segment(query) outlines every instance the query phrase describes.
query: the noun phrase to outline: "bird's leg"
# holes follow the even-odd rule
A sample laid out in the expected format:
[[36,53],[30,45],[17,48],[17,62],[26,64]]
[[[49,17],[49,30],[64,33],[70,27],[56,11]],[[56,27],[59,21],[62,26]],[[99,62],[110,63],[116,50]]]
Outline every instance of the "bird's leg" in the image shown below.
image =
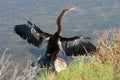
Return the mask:
[[47,53],[48,54],[44,54],[46,55],[38,61],[38,65],[39,64],[41,68],[49,68],[50,66],[51,54]]
[[49,68],[50,66],[53,67],[54,61],[56,58],[56,54],[57,56],[58,51],[57,51],[53,53],[46,53],[44,57],[43,57],[37,62],[39,67],[44,68],[50,69]]

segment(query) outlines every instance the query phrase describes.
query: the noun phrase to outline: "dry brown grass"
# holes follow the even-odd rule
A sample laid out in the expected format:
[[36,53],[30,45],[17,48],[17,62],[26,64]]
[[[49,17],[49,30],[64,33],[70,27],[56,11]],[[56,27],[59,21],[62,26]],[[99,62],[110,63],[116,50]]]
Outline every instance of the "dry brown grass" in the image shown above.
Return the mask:
[[120,77],[120,29],[119,28],[117,29],[113,29],[107,30],[102,33],[97,33],[98,38],[97,41],[99,47],[99,51],[98,52],[97,51],[95,55],[99,60],[100,61],[105,64],[112,64],[113,69],[114,71],[113,70],[114,74],[113,72],[114,78],[114,80],[118,80]]
[[[67,69],[56,74],[55,72],[51,72],[45,73],[44,74],[40,71],[43,75],[39,76],[38,74],[37,80],[119,80],[120,78],[120,28],[116,29],[114,29],[106,30],[102,32],[95,32],[98,38],[97,41],[96,41],[99,48],[99,49],[91,58],[90,56],[86,58],[86,56],[81,56],[80,59],[76,60],[71,62],[71,64],[67,66]],[[30,61],[29,61],[22,75],[18,75],[17,69],[18,71],[18,69],[16,65],[14,67],[14,72],[13,72],[11,77],[10,80],[36,80],[36,78],[35,78],[37,74],[38,70],[35,69],[30,67]],[[6,76],[8,68],[11,64],[11,60],[10,62],[9,59],[11,57],[4,58],[6,57],[5,54],[7,50],[3,53],[3,55],[0,59],[0,79],[4,78]],[[60,60],[63,65],[64,61],[60,59],[59,62]]]
[[[95,33],[97,36],[98,37],[96,43],[97,41],[98,48],[99,48],[97,52],[88,60],[89,59],[84,56],[81,56],[81,59],[74,61],[68,66],[66,71],[63,71],[57,74],[53,73],[51,73],[41,78],[42,77],[38,77],[38,79],[36,80],[52,80],[50,79],[59,80],[119,80],[120,78],[120,28],[117,29],[114,29],[106,30],[102,32],[95,32]],[[87,58],[88,63],[86,64],[85,62]]]

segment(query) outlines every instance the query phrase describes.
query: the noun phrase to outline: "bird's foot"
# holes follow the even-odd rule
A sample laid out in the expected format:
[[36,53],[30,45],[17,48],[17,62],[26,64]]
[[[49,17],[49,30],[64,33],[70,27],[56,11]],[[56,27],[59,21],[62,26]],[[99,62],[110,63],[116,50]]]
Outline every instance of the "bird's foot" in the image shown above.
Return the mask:
[[44,57],[40,59],[37,63],[37,65],[41,68],[47,68],[47,70],[50,66],[50,57],[48,56],[44,56]]
[[50,61],[45,57],[44,57],[40,59],[36,62],[34,62],[30,65],[33,67],[44,68],[49,68],[50,66]]

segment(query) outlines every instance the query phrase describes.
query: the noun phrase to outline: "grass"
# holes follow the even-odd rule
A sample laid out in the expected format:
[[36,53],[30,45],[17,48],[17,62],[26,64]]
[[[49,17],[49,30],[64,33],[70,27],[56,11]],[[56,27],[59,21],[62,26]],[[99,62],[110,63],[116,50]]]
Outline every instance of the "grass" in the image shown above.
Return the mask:
[[2,56],[0,56],[0,80],[35,80],[36,75],[39,70],[37,70],[37,69],[30,66],[31,65],[31,61],[28,61],[28,62],[24,70],[19,71],[18,66],[19,68],[19,63],[15,64],[17,63],[14,63],[14,61],[10,60],[11,56],[6,54],[6,53],[8,49],[7,47],[5,51],[4,51]]
[[94,33],[96,34],[98,38],[97,40],[97,44],[99,48],[99,49],[92,57],[88,56],[87,57],[85,56],[81,56],[78,58],[74,60],[70,63],[69,64],[66,70],[64,71],[59,72],[59,73],[49,71],[51,72],[48,73],[43,75],[39,75],[37,78],[37,80],[119,80],[120,78],[120,29],[110,29],[112,30],[108,30],[101,32],[103,33],[97,32]]
[[[14,64],[14,62],[10,60],[10,56],[8,55],[6,55],[7,49],[3,52],[3,54],[0,58],[0,80],[8,80],[9,77],[9,80],[120,80],[120,28],[116,29],[106,30],[102,32],[95,32],[98,38],[96,41],[98,46],[98,52],[97,50],[93,56],[80,56],[73,60],[69,63],[66,70],[64,71],[59,72],[59,73],[51,71],[41,70],[36,70],[36,68],[34,68],[30,67],[31,61],[28,61],[27,65],[26,63],[26,68],[20,73],[18,72],[18,68],[19,64]],[[10,73],[8,72],[12,69],[9,68],[13,68],[11,72]],[[12,75],[9,75],[10,74]]]
[[63,71],[59,73],[52,73],[52,72],[48,74],[45,76],[45,75],[41,77],[37,77],[39,78],[36,80],[113,80],[114,76],[113,77],[114,69],[113,71],[114,67],[113,65],[110,61],[110,63],[103,64],[102,62],[96,61],[93,59],[91,59],[89,63],[85,63],[86,58],[85,57],[84,55],[82,58],[82,60],[73,61],[68,67],[66,71]]

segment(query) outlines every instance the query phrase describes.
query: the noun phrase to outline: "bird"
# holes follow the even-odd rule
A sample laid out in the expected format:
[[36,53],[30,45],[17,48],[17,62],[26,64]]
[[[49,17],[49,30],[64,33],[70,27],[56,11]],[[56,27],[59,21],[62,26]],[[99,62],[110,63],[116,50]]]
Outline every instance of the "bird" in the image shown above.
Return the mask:
[[32,44],[37,47],[40,48],[43,43],[45,42],[47,43],[45,55],[38,61],[38,64],[40,64],[42,68],[43,67],[48,67],[49,69],[50,63],[51,60],[55,61],[56,58],[58,53],[60,52],[66,55],[67,56],[76,56],[81,55],[94,54],[92,53],[96,51],[96,46],[90,42],[90,37],[85,37],[80,35],[71,37],[70,38],[68,37],[62,37],[62,25],[61,25],[63,17],[69,12],[77,8],[75,7],[71,7],[73,8],[67,8],[62,10],[62,11],[57,18],[56,23],[58,28],[57,31],[54,32],[56,33],[50,34],[49,33],[42,30],[35,24],[30,21],[26,21],[28,22],[25,24],[23,24],[15,25],[14,28],[15,33],[19,35],[22,39],[27,41],[30,44]]

